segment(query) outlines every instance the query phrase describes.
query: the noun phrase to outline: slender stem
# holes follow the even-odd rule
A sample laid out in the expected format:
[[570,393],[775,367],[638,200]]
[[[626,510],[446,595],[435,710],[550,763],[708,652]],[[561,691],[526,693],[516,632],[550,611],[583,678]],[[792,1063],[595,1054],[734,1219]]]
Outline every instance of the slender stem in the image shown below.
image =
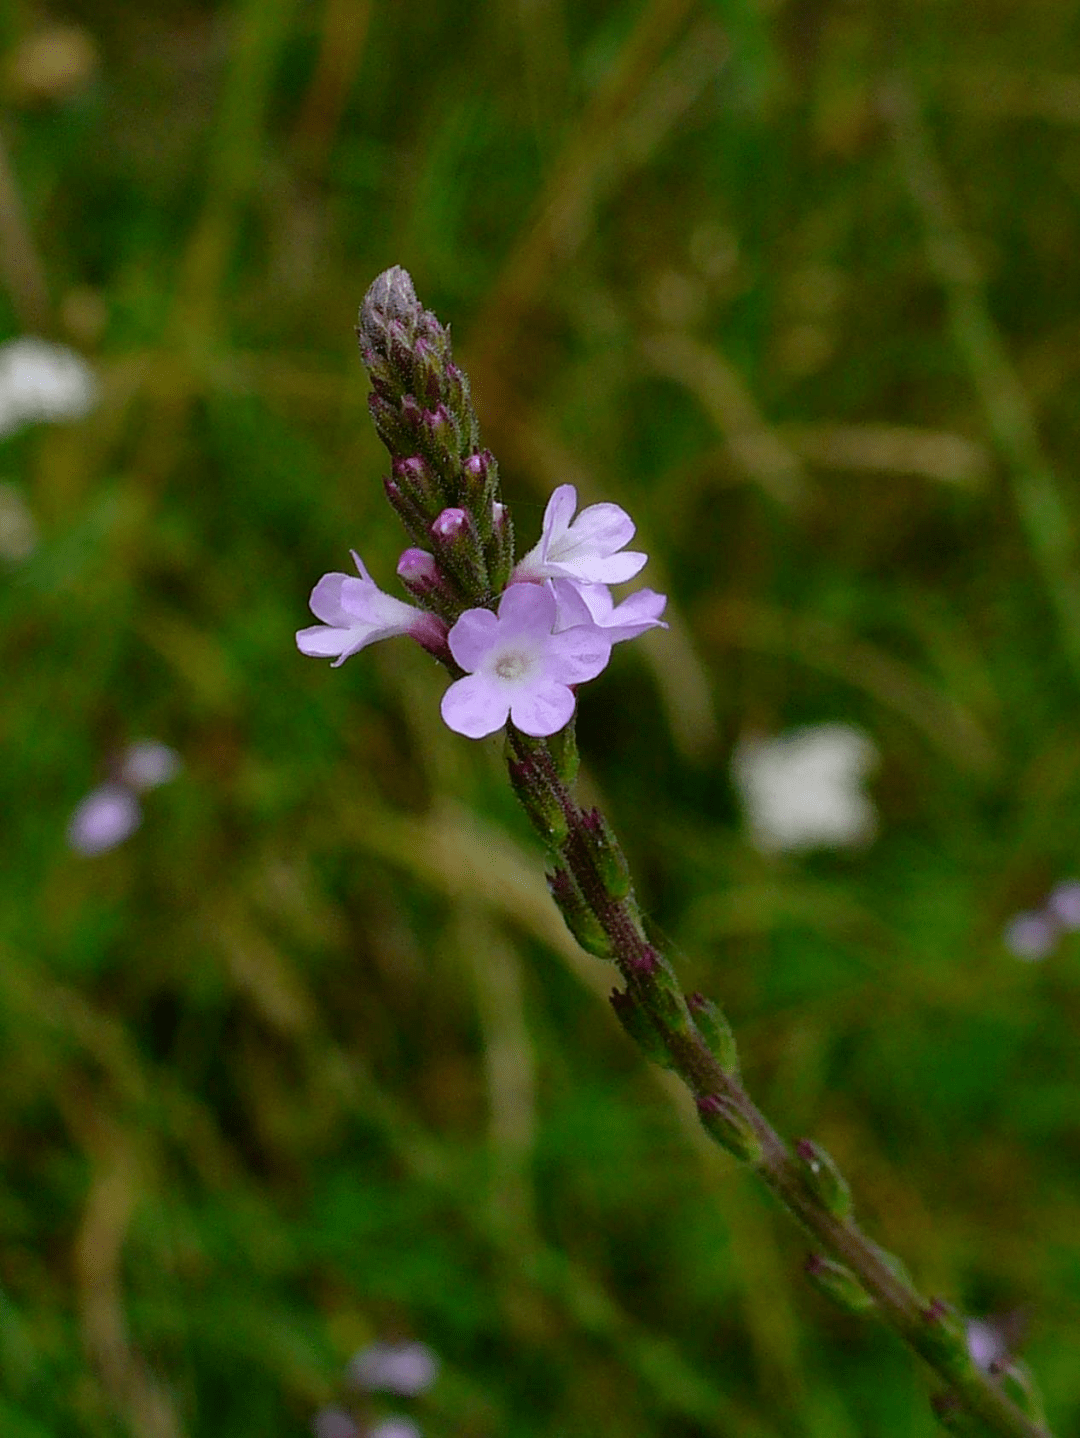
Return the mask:
[[[509,726],[509,747],[515,788],[533,822],[573,885],[552,888],[574,932],[573,907],[583,905],[607,941],[609,955],[662,1041],[666,1059],[697,1099],[715,1100],[749,1139],[750,1161],[766,1185],[822,1248],[852,1272],[885,1321],[945,1380],[950,1408],[958,1405],[1003,1438],[1050,1438],[1049,1431],[1025,1415],[987,1374],[943,1339],[938,1319],[945,1307],[922,1297],[895,1263],[864,1234],[850,1216],[838,1216],[807,1181],[807,1170],[746,1093],[731,1065],[722,1063],[689,1017],[688,1006],[665,961],[646,935],[629,882],[620,898],[610,873],[626,864],[606,824],[597,840],[599,816],[579,809],[564,776],[567,769],[547,742],[528,738]],[[594,932],[586,946],[599,952]],[[606,852],[614,862],[605,865],[599,856]]]

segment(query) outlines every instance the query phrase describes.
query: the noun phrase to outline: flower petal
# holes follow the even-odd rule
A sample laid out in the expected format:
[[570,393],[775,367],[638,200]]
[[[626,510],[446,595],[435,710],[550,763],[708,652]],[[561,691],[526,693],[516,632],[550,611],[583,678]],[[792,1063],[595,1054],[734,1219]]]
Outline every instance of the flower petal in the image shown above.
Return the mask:
[[350,616],[342,606],[342,593],[345,586],[357,582],[352,577],[337,572],[324,575],[315,586],[310,597],[309,605],[314,615],[324,623],[345,628],[350,622]]
[[516,694],[509,710],[515,726],[532,737],[543,737],[556,733],[567,725],[574,712],[575,698],[570,689],[558,682],[545,682],[532,685]]
[[630,541],[635,533],[636,527],[627,512],[614,503],[598,503],[585,508],[570,527],[564,539],[559,543],[557,555],[549,551],[549,557],[564,560],[586,553],[596,557],[611,555]]
[[599,556],[590,551],[579,555],[573,555],[564,559],[548,559],[546,566],[546,573],[588,583],[616,584],[625,582],[637,575],[647,562],[647,555],[641,552],[625,551],[607,556]]
[[570,527],[577,505],[577,490],[571,483],[556,487],[546,506],[542,528],[542,535],[539,547],[544,559],[551,544],[560,542]]
[[298,631],[296,635],[297,646],[300,652],[310,657],[338,657],[348,645],[350,638],[350,631],[342,628],[318,625]]
[[611,652],[611,641],[605,633],[595,626],[579,626],[552,636],[547,645],[545,672],[548,677],[567,684],[577,684],[594,678],[608,665]]
[[480,739],[495,732],[505,724],[510,708],[509,695],[505,686],[494,684],[484,674],[472,674],[452,683],[444,694],[441,704],[441,714],[449,728],[467,737]]
[[496,637],[499,625],[496,615],[489,610],[481,608],[475,608],[466,611],[460,616],[449,632],[448,643],[454,659],[466,672],[473,672],[480,668]]
[[549,586],[529,583],[510,584],[505,591],[500,602],[498,615],[500,640],[517,635],[540,638],[550,635],[555,623],[557,608],[555,596]]

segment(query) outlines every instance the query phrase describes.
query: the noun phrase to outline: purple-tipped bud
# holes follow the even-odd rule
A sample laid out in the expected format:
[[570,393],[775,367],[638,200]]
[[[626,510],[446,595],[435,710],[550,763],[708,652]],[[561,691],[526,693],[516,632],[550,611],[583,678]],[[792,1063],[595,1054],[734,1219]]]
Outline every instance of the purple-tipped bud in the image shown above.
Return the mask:
[[923,1330],[917,1347],[942,1372],[956,1378],[968,1377],[976,1366],[969,1347],[966,1328],[958,1313],[940,1298],[934,1298],[922,1312]]
[[805,1186],[835,1218],[844,1219],[850,1215],[852,1207],[852,1198],[849,1185],[835,1162],[824,1148],[807,1138],[802,1138],[795,1144],[795,1154]]
[[549,888],[571,933],[583,949],[597,957],[608,959],[613,958],[613,946],[599,919],[593,911],[571,875],[564,867],[558,866],[548,877]]
[[716,1094],[697,1095],[695,1102],[702,1125],[713,1138],[736,1157],[746,1162],[755,1163],[762,1157],[763,1151],[760,1139],[749,1118],[742,1113],[731,1099]]
[[446,405],[440,403],[434,409],[424,411],[422,415],[422,428],[428,446],[437,457],[447,463],[456,465],[461,449],[461,434],[457,423]]
[[623,970],[633,991],[648,1010],[655,1024],[665,1034],[690,1035],[693,1026],[678,979],[667,960],[653,947],[646,945],[642,950],[622,963]]
[[423,338],[417,338],[413,346],[411,356],[412,370],[416,392],[427,405],[434,407],[440,402],[445,376],[445,369],[439,356],[429,341]]
[[727,1019],[718,1006],[699,992],[694,992],[687,996],[687,1005],[696,1029],[710,1051],[725,1073],[737,1074],[739,1066],[735,1038]]
[[463,596],[475,605],[483,605],[490,601],[490,591],[485,560],[471,516],[465,509],[454,506],[442,510],[431,525],[429,531],[440,566],[458,586]]
[[463,535],[467,533],[470,527],[470,516],[464,509],[453,507],[442,510],[431,526],[431,535],[444,544],[455,542]]
[[391,454],[406,452],[415,448],[416,427],[403,413],[403,408],[375,389],[368,397],[368,407],[376,432]]
[[674,1065],[663,1039],[653,1024],[647,1012],[632,994],[615,989],[609,996],[612,1007],[622,1026],[632,1040],[651,1061],[670,1070]]
[[439,571],[433,555],[419,548],[413,547],[405,550],[398,561],[397,574],[407,585],[430,583],[438,579]]
[[384,478],[384,489],[388,499],[409,534],[416,539],[426,538],[428,530],[428,517],[417,503],[413,496],[394,479]]
[[397,573],[406,589],[428,609],[450,623],[454,622],[460,615],[461,603],[456,587],[450,583],[433,556],[426,550],[413,546],[402,553],[397,566]]
[[498,591],[505,587],[509,580],[514,564],[514,540],[513,529],[507,506],[494,500],[491,507],[492,525],[492,536],[487,545],[486,549],[493,586]]

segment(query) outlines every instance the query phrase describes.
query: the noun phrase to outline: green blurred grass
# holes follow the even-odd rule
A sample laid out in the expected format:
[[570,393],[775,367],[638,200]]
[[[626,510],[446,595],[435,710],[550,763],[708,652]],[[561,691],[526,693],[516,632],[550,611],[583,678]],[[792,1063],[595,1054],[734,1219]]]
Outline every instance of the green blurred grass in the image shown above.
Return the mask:
[[[869,1230],[908,1259],[921,1285],[975,1312],[1029,1311],[1028,1352],[1061,1435],[1080,1424],[1076,944],[1031,967],[1003,952],[1002,923],[1080,865],[1075,552],[1080,118],[1072,8],[715,3],[374,6],[355,0],[129,7],[101,0],[67,10],[97,47],[97,70],[68,95],[32,104],[19,80],[34,16],[20,6],[0,19],[3,139],[33,248],[0,300],[0,335],[36,328],[92,354],[105,390],[101,409],[75,429],[37,429],[0,441],[1,473],[28,496],[43,542],[1,585],[4,885],[0,886],[0,1008],[6,1085],[0,1112],[0,1428],[16,1437],[302,1434],[361,1342],[414,1334],[439,1351],[444,1374],[416,1410],[427,1434],[911,1437],[932,1433],[922,1376],[889,1336],[837,1317],[803,1285],[800,1239],[741,1174],[702,1146],[682,1100],[632,1055],[603,1004],[608,974],[572,949],[545,894],[541,859],[505,788],[497,741],[471,745],[440,726],[438,674],[407,646],[377,647],[335,672],[294,652],[310,585],[355,546],[388,588],[399,546],[350,326],[375,273],[400,262],[455,333],[526,544],[555,482],[631,508],[678,623],[626,650],[582,700],[579,729],[589,780],[623,833],[653,917],[678,948],[686,977],[730,1009],[753,1091],[790,1133],[816,1134],[850,1170]],[[881,838],[864,854],[767,862],[743,838],[726,768],[738,734],[839,717],[862,724],[880,747]],[[90,861],[65,849],[66,817],[126,738],[160,736],[183,754],[183,778],[147,798],[145,827],[125,847]]]

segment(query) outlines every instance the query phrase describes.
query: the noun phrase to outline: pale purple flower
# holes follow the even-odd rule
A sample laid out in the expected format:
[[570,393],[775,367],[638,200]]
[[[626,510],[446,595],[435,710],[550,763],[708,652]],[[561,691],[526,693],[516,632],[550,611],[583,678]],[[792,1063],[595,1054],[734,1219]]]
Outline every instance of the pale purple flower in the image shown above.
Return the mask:
[[71,848],[86,856],[94,856],[117,846],[129,837],[138,827],[141,821],[141,810],[137,797],[122,784],[107,783],[91,791],[74,810],[68,824],[67,839]]
[[610,660],[611,642],[593,625],[576,627],[553,633],[558,608],[553,590],[547,585],[516,583],[504,590],[497,615],[484,608],[468,609],[448,633],[450,651],[467,676],[453,683],[443,696],[441,713],[449,728],[468,737],[482,738],[501,728],[509,718],[525,733],[535,737],[549,736],[566,726],[574,712],[575,698],[570,686],[596,677]]
[[652,628],[669,626],[659,617],[666,605],[667,597],[648,589],[639,590],[616,605],[607,585],[582,583],[567,579],[557,579],[552,582],[558,606],[556,632],[579,625],[595,625],[612,644],[631,639]]
[[1080,881],[1068,880],[1057,884],[1048,897],[1046,905],[1047,910],[1054,918],[1062,929],[1069,931],[1080,929]]
[[355,551],[351,551],[360,578],[334,572],[323,576],[312,591],[310,602],[311,611],[324,623],[298,631],[296,638],[298,647],[303,654],[315,657],[334,657],[334,668],[353,654],[374,642],[397,635],[409,634],[423,644],[438,644],[445,628],[437,618],[379,590]]
[[180,758],[169,746],[154,740],[135,741],[125,749],[120,761],[119,772],[122,783],[139,792],[144,792],[168,782],[174,778],[181,768]]
[[1015,915],[1006,926],[1003,935],[1004,944],[1016,958],[1030,962],[1038,961],[1046,958],[1055,945],[1058,935],[1057,924],[1052,916],[1042,911],[1027,911]]
[[614,503],[600,503],[586,507],[576,518],[577,494],[575,487],[568,484],[556,487],[546,507],[540,541],[516,566],[513,577],[514,582],[562,578],[589,584],[610,584],[624,582],[634,577],[648,560],[644,553],[622,550],[635,534],[635,526],[626,511]]
[[406,1397],[415,1397],[427,1390],[435,1380],[438,1372],[438,1358],[428,1346],[418,1340],[394,1343],[378,1342],[356,1353],[349,1365],[348,1378],[353,1385],[367,1390],[391,1393]]
[[1009,1345],[1005,1334],[997,1324],[989,1320],[969,1319],[965,1324],[968,1348],[974,1362],[985,1371],[989,1371],[997,1365],[1004,1363],[1009,1358]]

